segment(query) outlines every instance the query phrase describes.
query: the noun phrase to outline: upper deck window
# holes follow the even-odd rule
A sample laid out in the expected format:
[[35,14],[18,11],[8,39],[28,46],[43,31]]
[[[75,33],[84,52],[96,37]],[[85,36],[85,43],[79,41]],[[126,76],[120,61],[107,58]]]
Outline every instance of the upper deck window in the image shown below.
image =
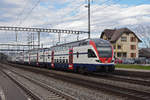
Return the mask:
[[88,43],[89,42],[85,41],[78,44],[83,46],[84,45],[88,45]]

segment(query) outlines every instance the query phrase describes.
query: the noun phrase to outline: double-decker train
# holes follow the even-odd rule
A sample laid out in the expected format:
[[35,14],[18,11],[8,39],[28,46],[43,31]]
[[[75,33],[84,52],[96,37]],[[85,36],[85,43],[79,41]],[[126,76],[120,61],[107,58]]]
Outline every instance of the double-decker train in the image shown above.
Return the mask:
[[32,65],[42,67],[46,67],[55,69],[70,70],[77,72],[99,72],[103,71],[110,72],[114,71],[115,67],[114,65],[113,48],[109,42],[105,40],[101,39],[85,39],[83,40],[77,41],[63,44],[50,47],[51,48],[36,49],[25,52],[18,56],[14,58],[14,61],[18,63]]

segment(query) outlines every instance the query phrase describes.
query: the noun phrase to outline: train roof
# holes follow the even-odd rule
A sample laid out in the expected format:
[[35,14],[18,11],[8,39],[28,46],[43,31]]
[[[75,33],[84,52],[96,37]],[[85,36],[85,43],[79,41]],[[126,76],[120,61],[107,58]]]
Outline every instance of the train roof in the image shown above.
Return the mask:
[[66,47],[69,48],[79,46],[89,45],[89,41],[91,41],[91,40],[95,42],[97,46],[110,46],[110,42],[109,41],[98,38],[95,38],[91,39],[85,39],[77,41],[75,41],[71,42],[58,45],[50,47],[51,48],[40,48],[36,49],[38,48],[30,50],[24,53],[27,53],[33,51],[31,52],[35,53],[39,51],[41,51],[41,53],[44,49],[44,51],[53,50],[57,50],[55,51],[62,49],[66,49]]
[[90,40],[94,41],[95,43],[104,44],[109,44],[109,41],[107,41],[103,39],[98,38],[95,38],[91,39],[85,39],[77,41],[75,41],[71,42],[58,45],[50,47],[52,48],[64,46],[73,46],[71,47],[79,46],[88,45]]

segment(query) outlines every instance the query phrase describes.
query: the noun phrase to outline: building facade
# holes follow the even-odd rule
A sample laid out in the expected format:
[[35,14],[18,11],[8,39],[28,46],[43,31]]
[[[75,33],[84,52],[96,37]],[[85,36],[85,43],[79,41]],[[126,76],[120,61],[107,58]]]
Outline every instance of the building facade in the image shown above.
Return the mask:
[[110,41],[110,42],[112,45],[114,49],[114,55],[115,57],[120,59],[121,58],[138,58],[139,56],[139,54],[138,43],[141,42],[141,41],[134,32],[133,32],[127,28],[122,28],[120,29],[105,29],[102,33],[100,38],[102,38],[106,40]]

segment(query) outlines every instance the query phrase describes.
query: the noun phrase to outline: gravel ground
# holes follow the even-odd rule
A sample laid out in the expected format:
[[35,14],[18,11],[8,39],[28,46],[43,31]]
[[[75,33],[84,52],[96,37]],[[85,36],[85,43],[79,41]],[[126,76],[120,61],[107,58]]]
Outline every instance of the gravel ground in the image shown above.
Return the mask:
[[56,95],[55,95],[41,87],[29,81],[28,80],[21,77],[7,70],[6,72],[6,70],[4,71],[12,77],[16,79],[15,80],[19,81],[20,82],[26,87],[30,89],[32,92],[33,90],[35,94],[39,96],[40,96],[41,100],[62,100],[62,98],[60,97],[56,97]]
[[57,73],[61,75],[68,75],[68,74],[73,77],[77,77],[84,80],[90,80],[96,82],[98,82],[106,84],[111,84],[115,86],[120,86],[121,87],[135,89],[141,91],[145,91],[149,92],[150,91],[150,87],[136,84],[129,83],[117,81],[110,80],[108,79],[104,79],[96,77],[95,78],[91,76],[87,76],[78,74],[70,73],[66,73],[59,71],[54,71],[52,70],[51,72]]
[[[47,77],[43,75],[37,74],[30,72],[25,71],[20,69],[15,68],[11,68],[18,72],[23,73],[23,74],[32,78],[43,82],[53,87],[70,95],[77,98],[79,100],[123,100],[127,99],[124,97],[120,97],[108,94],[106,94],[102,92],[95,90],[91,90],[87,88],[82,87],[69,83],[55,79],[51,78],[52,77]],[[35,89],[36,90],[37,88],[33,86],[29,83],[26,84],[30,85],[27,87]],[[88,77],[80,75],[78,76],[82,77],[81,76],[86,79],[90,77]],[[25,82],[27,81],[23,80],[21,80]],[[43,93],[46,95],[49,95],[45,93]],[[41,94],[43,94],[42,91]],[[63,73],[62,71],[61,73]],[[71,74],[70,72],[69,74]]]

